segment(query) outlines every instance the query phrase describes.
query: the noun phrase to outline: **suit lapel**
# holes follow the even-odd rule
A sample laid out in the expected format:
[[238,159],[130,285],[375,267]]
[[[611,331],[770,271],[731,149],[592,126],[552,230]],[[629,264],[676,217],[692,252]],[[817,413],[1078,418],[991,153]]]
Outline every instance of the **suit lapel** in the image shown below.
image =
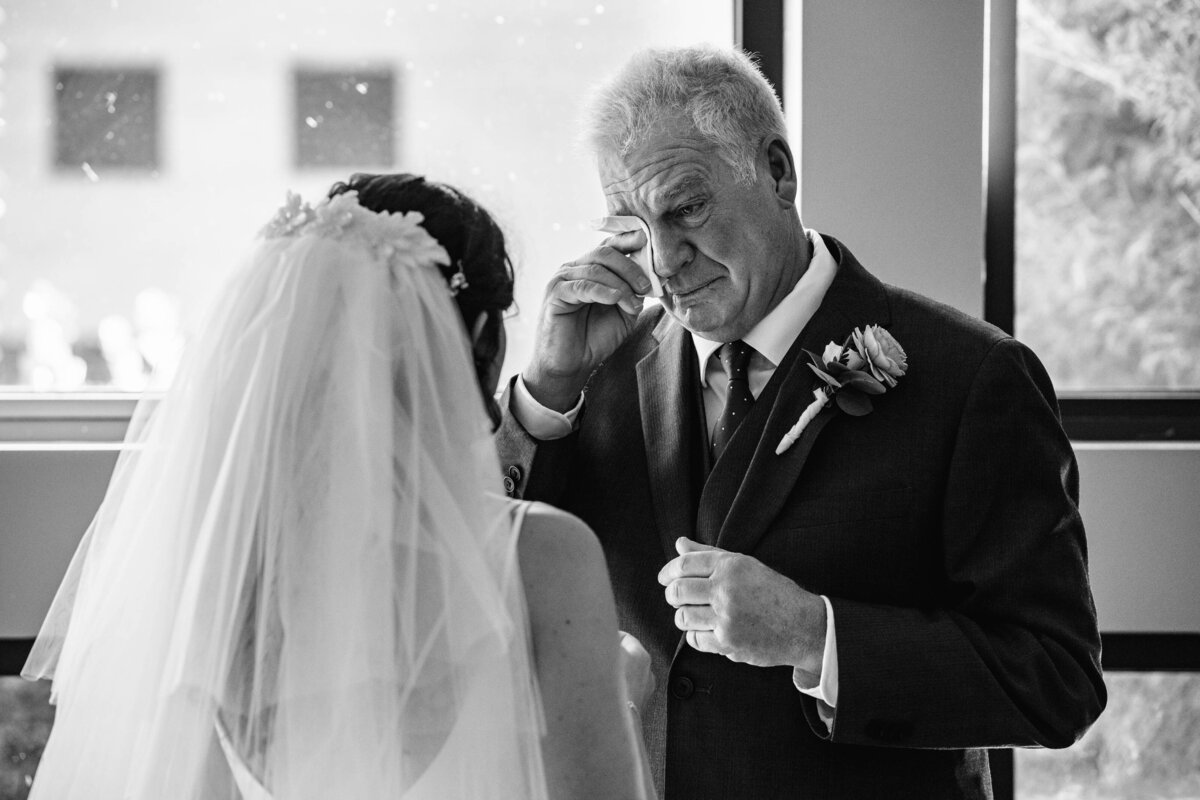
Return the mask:
[[666,556],[669,560],[677,555],[674,543],[681,536],[694,537],[697,489],[706,466],[704,460],[707,451],[695,351],[687,331],[664,315],[653,334],[660,343],[636,364],[641,421],[646,449],[651,496],[656,524]]
[[[729,530],[745,513],[733,514],[733,510],[750,511],[740,506],[764,504],[771,505],[780,485],[786,490],[795,480],[803,461],[793,451],[807,452],[816,433],[824,423],[823,414],[813,421],[804,435],[784,456],[774,456],[774,449],[783,433],[771,439],[772,431],[787,431],[799,415],[799,410],[787,420],[791,408],[810,399],[813,375],[800,357],[805,336],[801,336],[794,343],[757,399],[750,413],[731,439],[721,457],[713,467],[701,495],[698,522],[700,541],[730,549]],[[758,475],[758,480],[767,479],[768,486],[752,483],[748,464]],[[772,463],[764,458],[768,449],[774,462],[786,457],[785,463]],[[753,511],[749,516],[756,518],[761,515]]]
[[817,380],[802,356],[805,349],[820,353],[829,341],[842,342],[855,327],[889,323],[888,307],[882,284],[862,268],[852,255],[831,237],[823,237],[839,266],[838,273],[813,318],[803,329],[756,402],[754,410],[738,430],[712,472],[701,496],[697,527],[725,550],[750,552],[783,506],[799,477],[816,440],[827,423],[840,412],[832,402],[817,415],[789,450],[776,456],[776,446],[812,400]]

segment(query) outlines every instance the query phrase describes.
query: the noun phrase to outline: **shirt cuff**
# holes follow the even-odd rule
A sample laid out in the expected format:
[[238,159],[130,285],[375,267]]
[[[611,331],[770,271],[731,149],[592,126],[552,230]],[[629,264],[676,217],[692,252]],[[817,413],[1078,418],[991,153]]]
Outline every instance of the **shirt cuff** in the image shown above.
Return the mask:
[[563,413],[558,412],[541,405],[530,393],[522,377],[518,374],[510,400],[510,410],[522,427],[535,439],[547,441],[563,438],[573,431],[583,404],[582,393],[574,407]]
[[795,668],[793,672],[793,681],[796,688],[801,692],[818,700],[818,709],[821,717],[827,726],[831,726],[838,699],[838,666],[835,628],[833,607],[828,597],[820,595],[825,604],[827,620],[825,642],[819,679],[816,685],[812,685],[812,673]]

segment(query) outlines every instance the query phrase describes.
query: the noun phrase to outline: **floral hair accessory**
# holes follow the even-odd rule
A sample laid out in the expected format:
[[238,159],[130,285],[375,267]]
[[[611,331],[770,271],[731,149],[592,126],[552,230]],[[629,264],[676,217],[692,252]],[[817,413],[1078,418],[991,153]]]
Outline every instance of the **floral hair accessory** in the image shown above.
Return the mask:
[[[309,236],[354,242],[370,250],[395,273],[399,269],[424,269],[451,265],[446,249],[421,225],[425,217],[420,212],[375,212],[362,207],[357,201],[357,191],[348,191],[312,206],[303,202],[299,195],[289,192],[285,203],[259,233],[264,239]],[[457,272],[450,279],[450,291],[453,296],[467,285],[460,263]]]
[[775,451],[778,456],[789,449],[816,415],[833,399],[843,411],[853,416],[864,416],[874,409],[869,396],[882,394],[889,388],[894,387],[907,370],[907,357],[902,347],[887,330],[877,325],[870,325],[861,330],[856,328],[841,346],[830,341],[821,356],[806,350],[810,369],[823,381],[823,385],[813,391],[813,400],[806,408],[794,426],[784,435]]
[[294,234],[299,228],[312,219],[312,208],[304,202],[299,194],[288,191],[284,205],[280,207],[270,221],[261,229],[260,234],[263,238],[276,238]]

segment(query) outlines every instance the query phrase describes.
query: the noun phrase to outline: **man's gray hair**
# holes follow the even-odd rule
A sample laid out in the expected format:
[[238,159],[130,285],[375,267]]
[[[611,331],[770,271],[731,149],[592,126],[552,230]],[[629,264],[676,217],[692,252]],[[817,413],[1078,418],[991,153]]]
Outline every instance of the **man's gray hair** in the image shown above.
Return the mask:
[[786,124],[781,106],[771,85],[752,60],[738,49],[706,46],[665,49],[652,49],[639,52],[613,77],[595,90],[584,112],[584,140],[596,154],[609,153],[623,156],[644,142],[658,121],[678,116],[690,119],[697,133],[717,146],[720,157],[731,165],[740,180],[747,183],[756,179],[755,161],[760,143],[775,134],[786,139]]

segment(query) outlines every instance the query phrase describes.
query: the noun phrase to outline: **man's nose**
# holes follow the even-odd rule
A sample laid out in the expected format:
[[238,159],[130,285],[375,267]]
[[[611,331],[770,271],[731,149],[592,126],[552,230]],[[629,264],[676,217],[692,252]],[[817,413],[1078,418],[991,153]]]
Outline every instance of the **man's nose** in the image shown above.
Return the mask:
[[694,250],[685,238],[676,233],[658,226],[650,227],[653,253],[653,269],[660,279],[665,281],[676,275],[694,259]]

